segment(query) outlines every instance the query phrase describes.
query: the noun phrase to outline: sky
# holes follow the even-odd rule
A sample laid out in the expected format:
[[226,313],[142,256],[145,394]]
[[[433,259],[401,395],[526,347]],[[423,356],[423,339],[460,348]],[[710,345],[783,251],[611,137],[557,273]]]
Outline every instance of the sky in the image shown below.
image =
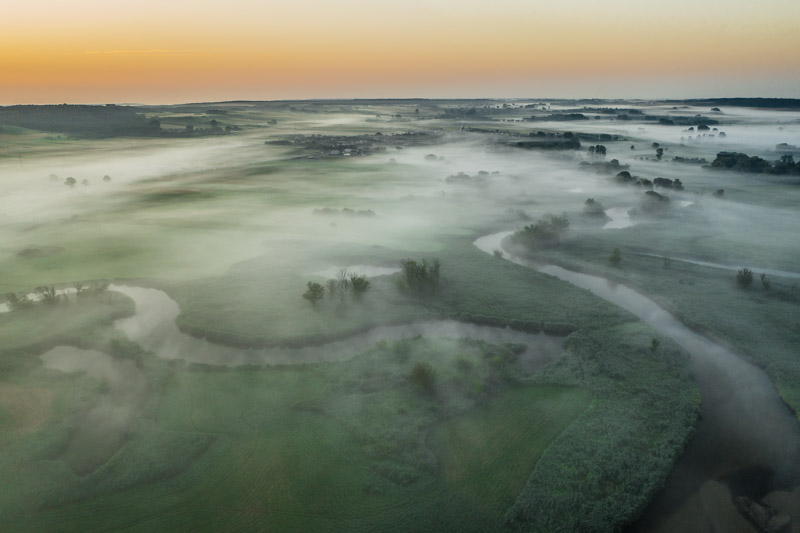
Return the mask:
[[675,98],[738,96],[800,97],[800,3],[796,0],[674,0],[670,2],[563,0],[406,0],[402,2],[378,0],[140,0],[129,2],[102,0],[5,0],[0,18],[0,105],[32,103],[175,103],[196,101],[406,97]]

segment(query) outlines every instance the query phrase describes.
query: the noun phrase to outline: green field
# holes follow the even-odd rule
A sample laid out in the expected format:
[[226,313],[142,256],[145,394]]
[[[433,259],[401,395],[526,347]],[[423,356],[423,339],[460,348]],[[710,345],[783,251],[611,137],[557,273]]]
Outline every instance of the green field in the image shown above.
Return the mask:
[[[406,358],[398,361],[395,347],[380,348],[334,368],[223,371],[186,366],[169,375],[159,386],[158,405],[148,406],[124,446],[108,463],[82,479],[71,476],[59,466],[28,458],[27,467],[61,474],[46,481],[30,479],[23,484],[24,500],[8,494],[3,508],[7,523],[20,530],[153,529],[192,529],[216,526],[264,530],[304,528],[345,530],[380,527],[388,515],[400,530],[477,523],[496,528],[544,449],[586,408],[591,396],[583,389],[529,385],[509,388],[494,380],[475,398],[470,386],[482,376],[480,358],[490,345],[461,345],[461,356],[477,358],[466,396],[444,388],[436,397],[422,396],[400,371],[425,354],[442,369],[441,381],[445,383],[445,364],[454,361],[458,342],[433,343],[413,340]],[[395,368],[396,376],[381,375],[355,393],[345,381],[372,373],[378,358],[391,360],[380,369]],[[413,448],[406,458],[376,444],[400,442]],[[421,464],[416,458],[424,450],[437,464]],[[17,446],[10,446],[6,460],[13,458]],[[50,424],[41,430],[45,435],[56,430]],[[13,475],[6,462],[2,477]],[[144,367],[164,365],[151,359]],[[108,507],[117,510],[112,514],[100,512]],[[7,505],[14,501],[21,514]],[[469,401],[480,406],[470,410]]]

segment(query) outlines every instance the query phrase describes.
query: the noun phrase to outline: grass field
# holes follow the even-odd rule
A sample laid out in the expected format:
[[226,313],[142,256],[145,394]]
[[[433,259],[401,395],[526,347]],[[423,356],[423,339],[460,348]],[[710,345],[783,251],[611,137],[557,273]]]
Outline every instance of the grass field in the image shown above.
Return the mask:
[[[376,395],[398,396],[415,414],[374,419],[359,411],[342,420],[342,410],[315,412],[306,406],[321,393],[341,386],[339,380],[369,366],[369,354],[349,364],[355,368],[331,373],[314,368],[234,371],[188,368],[172,375],[162,391],[160,406],[153,422],[142,421],[127,444],[111,462],[92,475],[104,491],[92,491],[87,479],[60,496],[50,494],[46,501],[64,503],[11,521],[21,530],[58,529],[67,531],[105,528],[145,530],[220,527],[264,530],[297,529],[346,530],[381,527],[388,515],[397,530],[438,528],[443,524],[482,524],[491,529],[502,523],[502,515],[526,481],[527,473],[547,446],[585,409],[591,396],[583,389],[546,386],[500,387],[481,407],[447,419],[430,412],[430,405],[444,404],[442,411],[460,409],[443,400],[420,399],[414,388],[401,382],[401,391],[351,393],[365,409],[376,403]],[[425,442],[442,466],[410,482],[394,478],[382,468],[386,458],[375,456],[352,429],[356,427],[380,434],[390,424],[398,435],[409,433],[416,444],[421,418],[431,429]],[[150,481],[147,476],[169,467],[163,463],[182,455],[184,471],[175,466]],[[149,472],[126,472],[140,464],[147,464]],[[430,346],[414,346],[410,355],[412,360],[418,350],[431,350]],[[211,446],[198,456],[198,441]],[[336,393],[322,404],[327,406],[338,398]],[[117,510],[113,514],[98,512],[109,507]],[[466,437],[472,439],[472,446],[464,447]],[[381,356],[393,353],[379,350]]]

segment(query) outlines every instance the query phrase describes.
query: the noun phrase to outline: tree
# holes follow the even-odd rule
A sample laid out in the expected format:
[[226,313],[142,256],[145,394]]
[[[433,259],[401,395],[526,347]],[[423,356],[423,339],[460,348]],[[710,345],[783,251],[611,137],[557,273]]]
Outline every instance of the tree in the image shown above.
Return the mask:
[[109,182],[111,181],[111,177],[108,175],[104,175],[103,177],[103,181],[105,182]]
[[611,253],[609,257],[609,260],[613,266],[617,267],[621,261],[621,259],[622,259],[620,250],[618,248],[614,248]]
[[738,284],[742,287],[745,288],[749,287],[752,283],[753,279],[753,274],[751,270],[747,268],[741,268],[737,273],[736,279]]
[[664,149],[662,148],[657,148],[656,151],[656,156],[658,160],[661,160],[663,155]]
[[95,281],[91,282],[87,291],[89,295],[95,296],[99,295],[103,293],[108,289],[109,283],[104,281]]
[[50,286],[40,286],[35,289],[35,291],[40,297],[43,302],[49,305],[54,305],[58,300],[58,295],[57,295],[54,287]]
[[605,210],[602,204],[598,201],[593,198],[587,198],[584,204],[583,213],[589,216],[601,216],[605,215]]
[[325,289],[330,299],[333,299],[338,296],[339,290],[339,286],[336,279],[330,279],[326,281]]
[[76,183],[76,179],[73,177],[67,177],[65,180],[64,184],[71,187],[74,186]]
[[364,293],[370,288],[370,283],[365,275],[360,276],[356,274],[351,274],[349,279],[350,285],[351,290],[352,288],[353,293],[356,298],[361,298]]
[[76,291],[76,296],[79,297],[88,289],[82,282],[75,282],[73,285]]
[[640,206],[640,212],[652,215],[664,215],[669,209],[670,205],[670,201],[668,196],[660,194],[654,191],[649,190],[644,193]]
[[656,338],[652,338],[651,340],[651,344],[650,348],[652,352],[656,352],[660,345],[660,340]]
[[338,290],[336,292],[341,304],[345,303],[350,287],[350,283],[349,274],[346,269],[340,269],[337,274],[337,278],[335,281]]
[[437,374],[435,369],[428,362],[417,362],[412,369],[410,376],[410,380],[421,388],[425,392],[429,394],[434,392]]
[[316,306],[316,303],[324,297],[325,290],[321,284],[315,282],[309,281],[307,284],[307,291],[301,296],[311,302],[312,306]]
[[19,296],[12,292],[11,292],[6,295],[7,302],[10,309],[13,310],[21,309],[27,307],[31,305],[31,301],[29,299],[26,295]]

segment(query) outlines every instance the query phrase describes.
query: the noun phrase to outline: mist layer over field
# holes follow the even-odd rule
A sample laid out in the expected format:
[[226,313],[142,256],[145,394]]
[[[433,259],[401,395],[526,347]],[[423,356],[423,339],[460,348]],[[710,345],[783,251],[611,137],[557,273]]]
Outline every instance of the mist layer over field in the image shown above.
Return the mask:
[[[800,339],[796,322],[800,265],[797,174],[723,170],[713,164],[719,152],[742,152],[773,164],[800,151],[800,112],[616,101],[592,103],[519,101],[373,101],[215,104],[141,108],[160,128],[147,137],[105,137],[30,130],[14,124],[0,129],[0,293],[7,295],[0,314],[0,435],[1,508],[19,528],[174,527],[309,529],[460,528],[541,530],[692,527],[706,523],[756,530],[751,514],[760,510],[797,528],[797,456],[773,451],[794,445],[800,401]],[[742,387],[770,391],[761,408],[766,426],[700,431],[697,416],[727,425],[737,417],[719,400],[713,371],[701,366],[696,352],[718,350],[742,370]],[[670,476],[698,426],[698,437],[757,434],[726,467],[697,466],[691,486],[676,490]],[[598,293],[593,294],[524,262],[585,273],[632,288],[672,315],[667,326]],[[513,233],[515,262],[500,239],[482,252],[472,242],[499,232]],[[742,266],[755,274],[749,285],[736,280]],[[557,235],[546,232],[554,220],[568,221]],[[726,503],[708,504],[710,486]],[[660,493],[670,504],[647,507]],[[20,468],[33,474],[23,481],[13,476]],[[745,393],[731,404],[748,406]]]

